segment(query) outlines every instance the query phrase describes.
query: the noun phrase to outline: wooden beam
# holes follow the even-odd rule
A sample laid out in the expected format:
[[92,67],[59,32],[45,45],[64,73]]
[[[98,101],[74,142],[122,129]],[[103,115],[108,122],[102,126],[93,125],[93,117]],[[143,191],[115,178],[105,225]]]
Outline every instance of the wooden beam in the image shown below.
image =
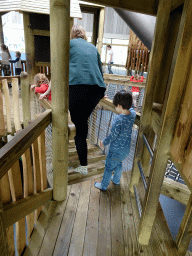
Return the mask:
[[4,221],[6,228],[7,228],[15,223],[29,214],[33,212],[39,207],[52,200],[53,193],[53,189],[47,189],[43,191],[35,194],[31,196],[27,197],[15,202],[9,204],[4,206]]
[[1,168],[0,173],[0,179],[2,178],[7,171],[11,168],[15,161],[19,159],[20,157],[30,146],[38,137],[52,121],[52,112],[51,110],[47,110],[39,116],[36,120],[32,121],[30,125],[23,130],[19,132],[17,136],[16,136],[8,143],[2,148],[0,150],[0,164]]
[[104,28],[105,12],[105,8],[101,8],[103,9],[100,9],[99,20],[98,37],[98,51],[100,55],[100,57],[102,52],[103,38]]
[[[162,184],[164,178],[164,174],[169,157],[170,147],[178,111],[182,95],[185,88],[185,81],[179,76],[186,77],[190,68],[190,64],[192,53],[191,47],[192,29],[192,23],[191,19],[192,11],[192,5],[191,1],[186,0],[183,11],[176,45],[172,63],[168,82],[167,87],[168,88],[161,117],[161,128],[160,135],[157,139],[156,146],[153,158],[149,180],[149,184],[145,199],[145,207],[143,210],[139,231],[139,238],[142,244],[148,244],[150,236],[150,232],[152,229],[155,218],[156,211]],[[163,5],[163,10],[166,10],[165,5],[168,3],[165,1]],[[162,15],[158,18],[165,20]]]
[[23,19],[24,29],[25,43],[26,61],[27,71],[29,75],[29,82],[32,83],[34,78],[35,74],[38,73],[35,66],[35,50],[34,37],[30,28],[30,23],[29,14],[25,12],[23,12]]
[[4,36],[3,31],[2,18],[2,13],[0,16],[0,45],[3,44],[4,44]]
[[55,200],[60,201],[65,200],[67,195],[68,166],[68,102],[69,80],[69,62],[70,30],[70,0],[51,0],[50,3],[50,28],[51,50],[51,76],[52,76],[51,80],[53,119],[52,126],[53,160],[53,196]]
[[[129,0],[131,1],[123,0],[122,1],[116,0],[88,0],[85,2],[95,3],[93,4],[98,4],[115,8],[121,8],[136,12],[152,15],[156,16],[157,14],[157,10],[159,1],[151,0],[146,1],[144,0]],[[173,0],[171,4],[171,11],[172,11],[179,6],[184,3],[184,0]]]
[[187,252],[189,244],[191,240],[192,234],[191,229],[192,231],[192,195],[191,195],[186,208],[183,219],[182,220],[180,228],[176,238],[176,244],[178,248],[179,254],[181,256],[185,256]]
[[166,178],[165,176],[161,190],[161,194],[171,198],[178,201],[183,204],[187,205],[188,202],[190,197],[191,193],[187,186],[178,182],[175,181],[169,178]]
[[34,29],[33,31],[32,29],[32,34],[35,35],[44,36],[48,36],[49,38],[50,34],[50,31],[44,30]]

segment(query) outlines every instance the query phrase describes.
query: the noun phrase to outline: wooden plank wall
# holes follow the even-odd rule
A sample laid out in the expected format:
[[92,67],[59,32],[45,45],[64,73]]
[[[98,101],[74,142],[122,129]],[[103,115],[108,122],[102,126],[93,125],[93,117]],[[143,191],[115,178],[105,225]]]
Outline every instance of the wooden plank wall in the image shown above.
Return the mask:
[[134,70],[138,72],[146,72],[148,71],[149,57],[150,54],[148,49],[130,29],[130,34],[128,50],[126,65],[127,70]]
[[[21,161],[17,160],[7,173],[3,177],[0,181],[0,194],[1,200],[4,206],[12,202],[16,202],[21,199],[45,190],[47,187],[46,164],[45,147],[45,132],[43,132],[36,141],[32,144],[32,155],[29,147],[22,156],[20,160]],[[32,232],[37,219],[41,210],[41,206],[35,213],[32,213],[6,229],[7,233],[8,242],[9,250],[10,255],[14,255],[17,253],[21,255],[26,245],[30,240],[30,236]],[[14,78],[12,82],[12,95],[13,117],[15,129],[18,134],[21,129],[21,126],[18,101],[19,103],[19,96],[18,79]],[[5,112],[10,119],[11,107],[9,95],[9,90],[7,80],[3,80],[3,92],[7,102],[6,109],[8,105],[8,108]],[[2,94],[0,90],[0,119],[4,121],[2,98]],[[5,126],[1,123],[0,131],[2,131],[2,136],[5,130]],[[9,126],[9,130],[13,129],[8,121]]]

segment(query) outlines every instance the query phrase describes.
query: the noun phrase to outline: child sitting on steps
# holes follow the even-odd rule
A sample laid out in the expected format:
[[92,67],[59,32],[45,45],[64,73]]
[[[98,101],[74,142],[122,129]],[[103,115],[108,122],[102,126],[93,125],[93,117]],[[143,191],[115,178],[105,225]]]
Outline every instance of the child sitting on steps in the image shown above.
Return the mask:
[[[136,115],[135,110],[131,108],[132,104],[132,95],[124,90],[120,90],[122,91],[117,92],[113,99],[113,103],[119,115],[116,116],[113,122],[110,134],[101,142],[101,146],[110,144],[109,151],[107,155],[104,172],[103,179],[101,183],[95,182],[95,187],[102,190],[106,190],[111,179],[115,185],[118,185],[120,182],[122,167],[122,162],[128,155],[130,151],[131,139],[132,129],[135,119]],[[114,176],[111,175],[114,170]]]

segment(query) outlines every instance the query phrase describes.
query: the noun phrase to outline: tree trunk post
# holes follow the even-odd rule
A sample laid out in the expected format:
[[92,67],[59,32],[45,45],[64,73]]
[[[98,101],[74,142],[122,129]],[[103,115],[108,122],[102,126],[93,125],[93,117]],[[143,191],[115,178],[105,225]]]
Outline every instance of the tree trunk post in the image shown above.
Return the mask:
[[52,89],[52,123],[53,131],[52,135],[53,155],[53,198],[57,201],[61,201],[66,199],[67,193],[68,169],[68,102],[69,80],[69,48],[70,40],[69,42],[70,28],[70,0],[51,0],[50,3],[50,30],[51,52],[51,61],[52,77],[51,81]]

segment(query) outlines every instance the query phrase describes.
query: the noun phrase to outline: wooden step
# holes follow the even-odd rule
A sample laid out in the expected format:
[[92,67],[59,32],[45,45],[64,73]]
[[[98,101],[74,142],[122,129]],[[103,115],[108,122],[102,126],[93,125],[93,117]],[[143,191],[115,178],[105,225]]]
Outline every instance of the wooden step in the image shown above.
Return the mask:
[[[88,145],[88,153],[99,151],[100,151],[102,150],[98,147],[90,145]],[[77,148],[69,148],[69,157],[75,156],[77,154],[76,149]]]
[[82,182],[85,178],[89,177],[103,173],[105,168],[104,163],[104,161],[99,161],[99,162],[92,164],[88,164],[88,173],[87,175],[83,175],[80,173],[74,172],[74,170],[72,167],[71,171],[69,168],[68,179],[68,184],[74,184],[72,183]]
[[[106,155],[100,155],[92,156],[94,155],[89,156],[88,154],[88,165],[94,163],[95,163],[99,161],[104,160],[106,159]],[[75,168],[78,167],[79,163],[80,165],[79,160],[77,156],[76,158],[70,159],[69,160],[68,166],[71,167]]]

